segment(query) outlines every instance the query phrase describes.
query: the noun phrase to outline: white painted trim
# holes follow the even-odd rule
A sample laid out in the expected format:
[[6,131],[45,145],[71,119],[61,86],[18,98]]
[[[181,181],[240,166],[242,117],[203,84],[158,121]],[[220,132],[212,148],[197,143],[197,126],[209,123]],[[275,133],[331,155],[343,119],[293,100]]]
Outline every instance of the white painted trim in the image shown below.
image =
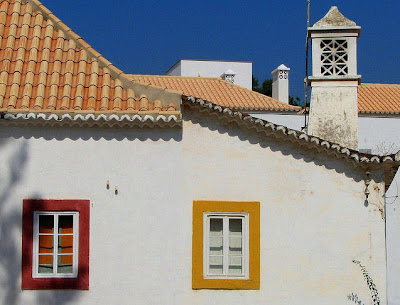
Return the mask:
[[[73,211],[35,211],[33,216],[34,218],[33,227],[33,231],[32,276],[34,278],[77,278],[78,274],[79,250],[79,212]],[[58,225],[58,215],[73,215],[73,234],[72,232],[73,240],[73,269],[72,273],[68,274],[62,273],[57,274],[58,248],[58,237],[63,235],[59,235],[57,231]],[[39,215],[51,215],[54,217],[53,238],[53,273],[39,274],[38,269],[39,265],[38,261],[39,251]]]
[[[250,221],[248,213],[215,212],[205,212],[203,216],[203,275],[204,279],[232,279],[245,280],[249,279],[249,221]],[[223,219],[223,275],[218,275],[210,274],[209,269],[209,245],[210,219],[214,217]],[[229,261],[229,219],[242,219],[242,274],[238,275],[228,275]]]

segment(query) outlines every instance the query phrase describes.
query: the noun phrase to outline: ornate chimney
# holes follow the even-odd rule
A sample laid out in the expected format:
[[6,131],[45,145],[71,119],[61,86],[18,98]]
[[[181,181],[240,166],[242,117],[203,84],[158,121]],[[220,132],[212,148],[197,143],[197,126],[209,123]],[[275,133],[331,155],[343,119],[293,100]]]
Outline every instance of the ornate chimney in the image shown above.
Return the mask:
[[287,67],[283,64],[282,64],[273,71],[271,73],[273,77],[272,88],[272,97],[280,101],[288,104],[289,102],[289,74],[290,68]]
[[223,74],[222,78],[226,81],[227,81],[231,83],[235,83],[235,77],[236,73],[230,69],[229,69]]
[[360,34],[361,27],[341,14],[337,7],[333,6],[323,18],[307,30],[312,42],[312,75],[308,79],[311,89],[310,111],[308,129],[309,134],[334,142],[352,149],[358,149],[358,103],[357,96],[358,86],[361,80],[361,76],[357,74],[357,39]]

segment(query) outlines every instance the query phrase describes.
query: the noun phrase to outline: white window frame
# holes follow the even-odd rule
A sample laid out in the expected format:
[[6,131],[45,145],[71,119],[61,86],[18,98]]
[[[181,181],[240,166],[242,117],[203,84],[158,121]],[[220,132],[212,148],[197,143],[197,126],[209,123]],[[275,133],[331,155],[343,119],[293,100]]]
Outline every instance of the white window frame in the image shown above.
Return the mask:
[[[79,246],[79,212],[75,211],[34,211],[33,232],[33,244],[32,275],[33,278],[77,278],[78,274]],[[58,215],[73,215],[73,264],[72,273],[57,273],[58,239],[58,232],[56,232],[58,227]],[[39,215],[50,215],[54,217],[53,242],[53,273],[38,273],[39,263]]]
[[[249,213],[214,212],[203,212],[203,279],[228,279],[249,280]],[[223,218],[223,275],[209,274],[209,260],[210,220],[212,218]],[[243,255],[242,262],[242,275],[228,275],[229,255],[229,219],[236,219],[238,218],[242,219],[242,251]]]

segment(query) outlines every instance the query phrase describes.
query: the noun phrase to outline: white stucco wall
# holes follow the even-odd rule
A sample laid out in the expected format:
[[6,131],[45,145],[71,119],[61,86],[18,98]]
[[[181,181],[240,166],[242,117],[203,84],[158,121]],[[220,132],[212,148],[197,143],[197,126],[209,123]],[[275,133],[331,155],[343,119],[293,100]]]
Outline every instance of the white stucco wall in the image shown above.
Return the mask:
[[[365,304],[369,304],[370,294],[360,269],[351,261],[356,258],[365,265],[378,288],[383,305],[386,301],[385,246],[384,222],[378,209],[379,199],[375,193],[373,184],[370,204],[366,207],[364,203],[362,173],[340,160],[333,159],[266,138],[245,130],[239,130],[235,124],[220,123],[213,117],[188,113],[182,129],[160,130],[114,129],[13,128],[0,126],[0,179],[2,186],[0,194],[1,253],[0,260],[0,304],[90,304],[260,304],[348,304],[347,294],[356,293]],[[22,198],[87,199],[91,200],[90,247],[90,291],[20,291],[21,249],[21,220]],[[261,201],[261,289],[254,291],[191,290],[192,212],[193,200]],[[114,186],[118,186],[118,196],[114,192]],[[111,187],[106,189],[107,179]]]
[[181,60],[171,68],[167,73],[167,75],[189,76],[214,77],[221,77],[228,69],[233,70],[236,74],[234,83],[238,85],[246,88],[252,90],[252,63],[250,62],[229,61],[207,60]]
[[[400,180],[400,172],[398,172],[386,195],[387,221],[387,226],[388,280],[388,305],[394,305],[400,304],[400,213],[400,196]],[[359,116],[359,148],[372,149],[372,152],[381,154],[394,153],[400,150],[400,116]]]
[[[388,287],[388,305],[394,305],[400,304],[400,260],[397,258],[400,257],[400,172],[398,172],[386,194],[387,210],[387,231]],[[400,150],[400,116],[383,116],[361,115],[358,118],[358,137],[360,150],[371,149],[372,153],[377,154],[387,154],[394,153]],[[249,113],[256,117],[297,130],[301,130],[304,125],[304,115],[290,114],[281,113],[277,114],[271,113],[255,113]]]
[[[171,291],[186,265],[175,260],[182,258],[183,245],[177,246],[182,238],[181,223],[183,218],[176,206],[182,202],[179,190],[182,184],[181,177],[181,167],[180,130],[150,132],[134,130],[74,129],[42,129],[38,128],[14,129],[2,126],[0,130],[1,180],[2,184],[0,210],[2,230],[0,285],[0,304],[155,304],[174,304],[173,295],[165,292]],[[90,291],[20,291],[21,231],[21,220],[22,198],[90,199],[91,203],[90,250]],[[17,277],[11,280],[10,270],[16,270],[13,275]],[[118,186],[118,196],[114,192],[114,186]],[[168,274],[168,281],[159,276]],[[107,179],[110,183],[110,190],[106,189]],[[8,253],[3,248],[13,250]],[[13,220],[10,226],[9,217]]]

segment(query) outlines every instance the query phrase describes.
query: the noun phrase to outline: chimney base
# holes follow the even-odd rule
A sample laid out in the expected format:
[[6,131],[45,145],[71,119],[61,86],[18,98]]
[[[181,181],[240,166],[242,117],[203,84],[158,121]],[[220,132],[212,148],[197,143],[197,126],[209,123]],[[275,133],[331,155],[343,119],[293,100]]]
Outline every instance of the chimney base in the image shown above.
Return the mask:
[[308,133],[312,135],[341,145],[351,149],[358,150],[358,106],[357,102],[358,86],[358,80],[345,81],[331,81],[327,82],[321,81],[316,82],[312,81],[311,84],[312,88],[311,93],[310,110],[308,128]]

